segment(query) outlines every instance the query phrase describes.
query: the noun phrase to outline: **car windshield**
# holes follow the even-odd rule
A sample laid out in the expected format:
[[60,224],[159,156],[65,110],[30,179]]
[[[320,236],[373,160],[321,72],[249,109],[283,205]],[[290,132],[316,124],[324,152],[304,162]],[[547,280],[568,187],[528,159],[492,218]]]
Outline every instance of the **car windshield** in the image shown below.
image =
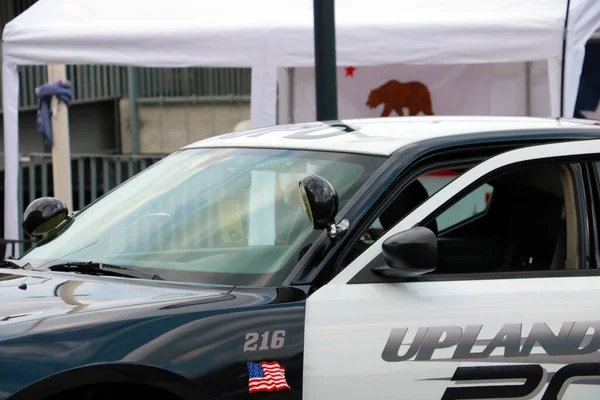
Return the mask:
[[93,261],[151,271],[168,280],[215,284],[250,286],[271,286],[281,284],[316,236],[299,203],[298,181],[307,175],[318,174],[331,182],[338,192],[341,210],[351,196],[384,161],[384,157],[328,152],[269,149],[212,148],[192,148],[174,153],[126,182],[84,209],[76,216],[48,235],[22,257],[37,268],[44,269],[58,261]]

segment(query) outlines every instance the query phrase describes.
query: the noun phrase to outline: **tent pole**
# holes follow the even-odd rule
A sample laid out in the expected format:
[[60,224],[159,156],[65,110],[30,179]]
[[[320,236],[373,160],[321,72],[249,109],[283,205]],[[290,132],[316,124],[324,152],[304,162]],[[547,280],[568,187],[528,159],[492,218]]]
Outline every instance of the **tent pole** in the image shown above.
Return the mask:
[[288,100],[289,108],[289,119],[290,123],[295,123],[294,116],[294,85],[295,69],[296,68],[293,67],[289,68],[289,87],[288,92],[289,96]]
[[525,79],[526,79],[526,113],[527,117],[532,115],[531,106],[531,87],[532,83],[531,76],[532,63],[530,62],[526,62],[526,72],[525,70],[526,75]]
[[[74,211],[73,207],[72,196],[71,161],[69,131],[68,108],[66,104],[60,101],[53,95],[51,102],[52,116],[51,120],[53,136],[52,155],[53,185],[54,196],[64,202],[70,211]],[[66,66],[62,65],[48,65],[47,69],[49,82],[66,81]]]
[[127,67],[128,77],[128,96],[129,100],[130,122],[130,126],[132,145],[131,149],[133,154],[140,154],[140,142],[138,118],[138,103],[137,99],[138,95],[138,82],[137,67]]
[[314,0],[314,20],[315,64],[316,106],[316,115],[318,121],[338,119],[337,93],[336,60],[335,29],[334,0]]
[[564,117],[564,88],[566,57],[567,45],[568,25],[570,6],[570,0],[567,0],[566,9],[564,28],[563,35],[562,51],[561,70],[561,76],[560,99],[560,117]]

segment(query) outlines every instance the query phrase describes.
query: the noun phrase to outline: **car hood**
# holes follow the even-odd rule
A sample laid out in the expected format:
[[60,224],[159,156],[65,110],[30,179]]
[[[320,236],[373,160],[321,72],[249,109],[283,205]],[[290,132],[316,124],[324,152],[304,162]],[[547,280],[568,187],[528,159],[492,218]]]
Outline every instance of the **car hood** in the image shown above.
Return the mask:
[[[11,325],[25,325],[54,317],[77,314],[87,314],[109,310],[128,309],[139,307],[160,307],[162,303],[173,303],[204,300],[210,302],[224,300],[233,287],[200,285],[143,280],[129,278],[88,276],[83,274],[0,269],[0,338],[19,332],[9,329]],[[18,331],[26,330],[28,327],[23,326]]]
[[[163,380],[165,376],[181,378],[206,398],[240,398],[248,395],[247,361],[258,357],[277,360],[286,365],[286,372],[293,387],[301,387],[306,287],[272,287],[250,288],[180,283],[165,281],[86,275],[69,272],[54,272],[13,269],[0,269],[0,400],[4,400],[18,392],[26,399],[41,397],[31,395],[30,390],[50,397],[49,391],[80,384],[79,379],[69,374],[102,367],[119,374],[123,367],[136,376],[147,376],[136,368],[143,366],[156,372]],[[285,332],[285,346],[253,352],[249,338],[256,336],[254,347],[258,346],[258,334],[264,332]],[[103,372],[85,373],[86,379],[103,380]],[[52,383],[57,376],[61,383]]]

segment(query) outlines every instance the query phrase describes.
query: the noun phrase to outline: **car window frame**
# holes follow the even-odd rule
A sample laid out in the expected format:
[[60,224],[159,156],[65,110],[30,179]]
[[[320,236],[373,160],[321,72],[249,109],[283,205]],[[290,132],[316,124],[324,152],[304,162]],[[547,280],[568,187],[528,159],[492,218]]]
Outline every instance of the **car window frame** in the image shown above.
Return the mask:
[[[382,282],[394,282],[395,280],[385,278],[366,280],[357,278],[363,269],[367,269],[370,275],[370,265],[381,253],[381,245],[388,237],[422,223],[427,218],[435,217],[445,209],[469,192],[489,179],[494,174],[502,173],[511,168],[521,168],[527,165],[552,164],[570,164],[591,163],[600,161],[600,139],[585,139],[572,141],[565,140],[561,142],[528,146],[507,151],[489,158],[462,174],[425,201],[374,243],[351,263],[330,280],[328,284],[336,284]],[[456,276],[421,276],[423,280],[485,279],[481,272],[474,277],[469,277],[465,274],[453,274]],[[576,275],[582,271],[590,271],[597,274],[600,270],[595,269],[588,270],[575,269],[566,272],[567,276]],[[489,278],[508,278],[513,273],[503,273],[495,272],[488,275],[495,275]],[[541,276],[557,276],[566,271],[559,271],[542,271]],[[522,277],[526,274],[540,275],[532,271],[524,273],[518,273],[514,278]],[[576,194],[580,196],[580,187]]]
[[583,178],[585,182],[586,190],[586,194],[588,198],[588,205],[587,203],[589,219],[588,228],[590,236],[590,257],[596,268],[600,268],[600,213],[597,211],[600,210],[600,163],[598,162],[582,164]]

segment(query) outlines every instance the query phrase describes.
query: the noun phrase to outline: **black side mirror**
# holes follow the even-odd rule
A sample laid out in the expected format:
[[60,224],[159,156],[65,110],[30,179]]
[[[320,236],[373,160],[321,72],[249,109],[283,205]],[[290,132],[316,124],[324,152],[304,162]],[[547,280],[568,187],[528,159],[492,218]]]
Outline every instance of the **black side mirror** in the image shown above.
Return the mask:
[[413,277],[434,271],[437,265],[438,257],[438,248],[436,235],[428,228],[418,226],[391,236],[384,241],[382,245],[382,254],[388,266],[374,268],[373,271],[385,275],[397,277]]
[[25,211],[22,226],[25,233],[30,237],[41,236],[54,230],[64,222],[68,215],[68,209],[64,202],[56,198],[50,197],[44,197],[35,200],[29,204]]
[[312,224],[315,230],[327,229],[329,237],[333,239],[338,239],[345,233],[348,227],[348,221],[344,220],[337,226],[335,220],[338,211],[339,201],[337,193],[332,184],[325,179],[317,175],[311,175],[299,181],[299,189],[300,203],[303,211]]

